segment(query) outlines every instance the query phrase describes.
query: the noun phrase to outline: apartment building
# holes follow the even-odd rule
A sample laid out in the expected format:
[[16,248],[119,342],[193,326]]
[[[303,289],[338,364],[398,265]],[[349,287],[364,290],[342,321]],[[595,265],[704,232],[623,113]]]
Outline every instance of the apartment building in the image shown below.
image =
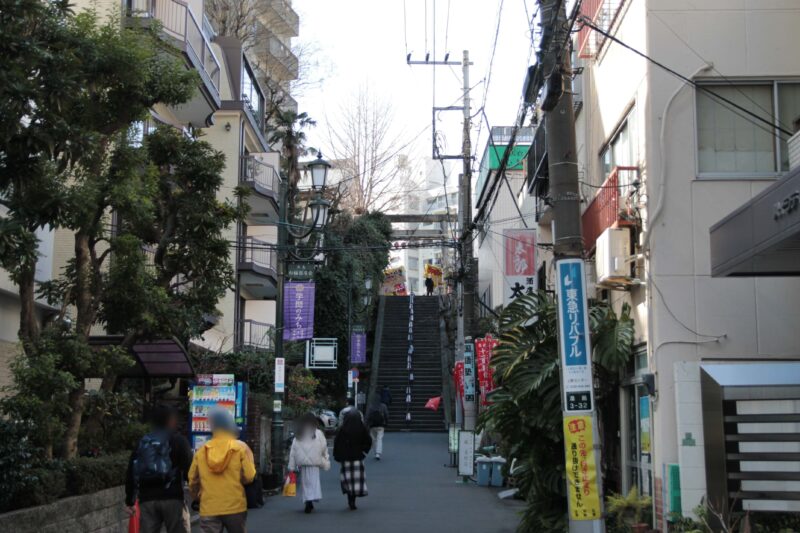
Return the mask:
[[[691,80],[690,84],[585,25],[574,38],[573,76],[579,173],[583,203],[582,227],[591,295],[617,306],[628,303],[636,322],[635,353],[620,391],[619,449],[604,457],[606,483],[622,493],[634,486],[654,498],[655,526],[665,531],[671,514],[690,515],[703,499],[719,509],[729,506],[757,510],[797,511],[797,439],[800,332],[790,326],[800,315],[799,278],[768,276],[755,270],[719,271],[712,276],[711,227],[763,199],[761,193],[789,170],[787,138],[796,130],[800,109],[800,58],[777,51],[797,49],[800,39],[793,29],[800,18],[800,6],[792,1],[677,2],[673,0],[585,0],[581,12],[614,37]],[[544,124],[537,126],[526,166],[526,186],[516,201],[526,218],[530,212],[537,232],[537,283],[543,289],[554,290],[550,227],[552,216]],[[502,186],[492,217],[512,216],[502,202],[507,193]],[[748,241],[756,223],[751,217],[737,225],[742,239]],[[481,258],[481,277],[492,265]]]

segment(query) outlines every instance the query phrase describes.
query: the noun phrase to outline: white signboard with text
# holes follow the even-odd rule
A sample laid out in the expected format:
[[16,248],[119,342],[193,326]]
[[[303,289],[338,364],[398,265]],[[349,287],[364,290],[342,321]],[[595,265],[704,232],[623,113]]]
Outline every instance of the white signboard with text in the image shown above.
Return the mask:
[[285,358],[275,358],[275,393],[283,393],[285,390]]

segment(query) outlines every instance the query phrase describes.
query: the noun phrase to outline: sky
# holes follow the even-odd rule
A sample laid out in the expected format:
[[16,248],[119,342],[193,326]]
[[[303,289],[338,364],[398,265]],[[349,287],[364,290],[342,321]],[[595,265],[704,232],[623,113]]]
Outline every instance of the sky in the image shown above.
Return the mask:
[[[462,90],[462,66],[410,66],[406,64],[406,53],[412,53],[412,60],[423,60],[426,52],[440,61],[448,51],[450,61],[461,61],[463,50],[470,50],[470,79],[473,121],[472,140],[475,154],[479,122],[483,117],[478,112],[483,105],[489,123],[494,126],[512,125],[517,113],[531,48],[531,39],[528,18],[536,9],[536,0],[293,0],[293,6],[300,16],[300,42],[316,49],[314,61],[319,66],[311,71],[308,78],[318,82],[298,96],[299,110],[307,112],[319,125],[307,132],[308,145],[326,150],[328,125],[335,127],[337,114],[359,87],[367,83],[372,92],[391,101],[395,115],[394,128],[402,140],[399,147],[412,142],[404,153],[420,160],[431,155],[431,134],[432,106],[460,105]],[[444,136],[444,153],[457,154],[461,149],[461,111],[441,113],[436,127]],[[477,139],[477,158],[483,153],[488,134],[485,121]],[[489,66],[500,12],[500,30],[490,79]],[[473,169],[478,168],[478,160],[473,163]],[[435,75],[435,105],[433,85]]]

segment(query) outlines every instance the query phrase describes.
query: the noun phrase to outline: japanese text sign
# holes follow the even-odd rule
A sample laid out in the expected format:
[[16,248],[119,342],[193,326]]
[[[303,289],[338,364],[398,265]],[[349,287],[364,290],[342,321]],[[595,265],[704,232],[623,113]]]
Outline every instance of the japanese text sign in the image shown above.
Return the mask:
[[482,405],[488,405],[487,394],[494,389],[493,376],[491,366],[491,360],[494,348],[499,344],[499,341],[491,337],[491,335],[487,335],[486,338],[479,338],[475,340],[475,357],[478,381],[480,390],[481,402]]
[[568,416],[563,419],[565,442],[567,486],[569,503],[569,512],[571,520],[596,520],[601,518],[601,512],[595,453],[593,442],[592,423],[591,416],[584,415],[580,416]]
[[313,337],[315,286],[314,282],[286,282],[284,289],[284,326],[283,339],[287,341],[305,340]]
[[564,410],[571,413],[590,412],[594,403],[588,306],[586,296],[585,267],[583,259],[564,259],[556,262],[557,278],[559,341],[561,364],[562,388],[564,395]]
[[280,393],[285,391],[285,358],[275,358],[275,365],[274,377],[275,385],[275,392]]
[[471,343],[467,343],[465,346],[463,379],[464,383],[464,401],[467,403],[475,401],[476,390],[475,381],[475,357],[473,347]]
[[366,334],[363,328],[354,328],[351,334],[350,347],[350,356],[351,364],[366,364]]
[[536,230],[532,229],[505,229],[503,233],[505,266],[504,271],[506,286],[504,294],[504,305],[508,306],[514,299],[525,294],[531,294],[536,288],[535,240]]

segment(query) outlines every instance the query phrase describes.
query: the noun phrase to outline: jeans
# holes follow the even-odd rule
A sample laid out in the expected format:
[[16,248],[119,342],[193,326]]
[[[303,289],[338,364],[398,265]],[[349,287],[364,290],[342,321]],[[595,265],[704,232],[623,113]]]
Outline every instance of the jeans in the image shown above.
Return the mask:
[[370,429],[371,436],[374,444],[375,453],[376,457],[382,456],[383,445],[384,427],[374,427]]
[[247,511],[234,514],[215,516],[200,516],[200,531],[203,533],[222,533],[223,529],[229,533],[246,533],[246,525]]
[[162,523],[168,533],[190,533],[191,529],[190,522],[190,516],[188,508],[183,500],[171,499],[173,500],[157,500],[140,502],[140,510],[141,514],[140,523],[140,533],[161,533]]

